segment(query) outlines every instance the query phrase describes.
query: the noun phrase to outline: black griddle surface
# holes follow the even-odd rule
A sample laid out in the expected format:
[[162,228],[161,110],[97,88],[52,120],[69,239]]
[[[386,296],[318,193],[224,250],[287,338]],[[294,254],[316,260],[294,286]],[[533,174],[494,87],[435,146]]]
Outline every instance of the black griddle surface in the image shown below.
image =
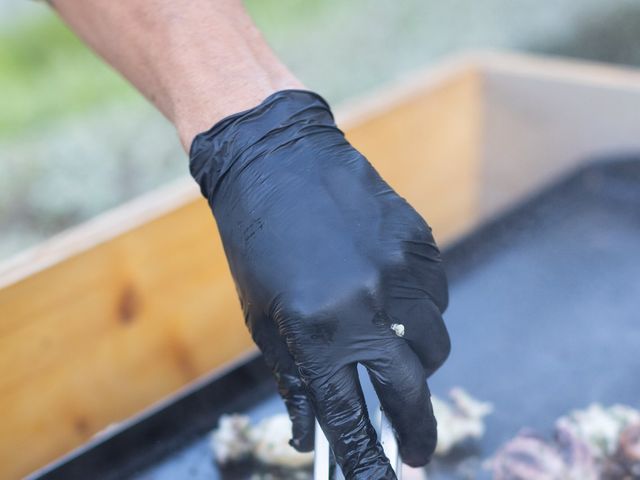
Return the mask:
[[[451,299],[445,318],[452,338],[453,350],[447,364],[430,380],[431,392],[443,397],[452,386],[462,386],[474,396],[494,403],[496,412],[488,418],[486,435],[481,442],[465,446],[446,460],[437,460],[429,467],[430,479],[486,478],[478,464],[523,427],[531,427],[549,435],[558,416],[592,402],[623,403],[640,409],[640,161],[622,160],[594,164],[581,170],[480,229],[445,251],[445,262],[450,281]],[[255,420],[284,410],[267,370],[258,356],[223,375],[216,375],[115,431],[100,441],[96,441],[33,477],[39,479],[223,480],[249,478],[247,471],[221,473],[211,460],[207,434],[222,413],[246,412]],[[457,460],[464,460],[465,469],[477,470],[468,477],[462,475]]]

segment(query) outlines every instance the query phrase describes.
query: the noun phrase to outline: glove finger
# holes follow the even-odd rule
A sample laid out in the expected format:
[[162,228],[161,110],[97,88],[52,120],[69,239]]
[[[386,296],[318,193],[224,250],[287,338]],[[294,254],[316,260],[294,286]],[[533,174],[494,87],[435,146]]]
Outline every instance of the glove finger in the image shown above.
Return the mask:
[[448,283],[446,275],[442,265],[441,255],[432,235],[430,227],[420,218],[424,230],[412,239],[404,242],[404,254],[409,261],[406,271],[397,272],[399,285],[405,284],[402,280],[411,277],[417,285],[426,288],[431,299],[441,313],[445,312],[449,302]]
[[248,323],[254,340],[262,352],[266,363],[273,373],[277,383],[279,393],[283,399],[292,423],[292,438],[289,443],[298,451],[305,452],[313,450],[314,439],[315,417],[305,386],[300,377],[296,366],[288,350],[284,341],[280,336],[275,325],[270,319],[263,317],[256,321],[252,318]]
[[318,421],[328,439],[337,461],[348,480],[397,479],[377,439],[376,433],[370,422],[368,415],[362,390],[358,378],[356,364],[351,364],[343,367],[336,372],[308,380],[308,389],[317,415]]
[[402,326],[402,337],[408,343],[420,360],[422,364],[427,377],[431,376],[448,358],[451,347],[450,338],[440,311],[430,298],[395,299],[388,303],[392,306],[388,309],[390,314],[391,322]]
[[398,337],[391,342],[385,341],[385,355],[375,359],[364,362],[379,399],[394,428],[403,462],[413,467],[421,466],[428,463],[435,449],[437,438],[437,426],[432,407],[424,370],[421,362],[409,346]]

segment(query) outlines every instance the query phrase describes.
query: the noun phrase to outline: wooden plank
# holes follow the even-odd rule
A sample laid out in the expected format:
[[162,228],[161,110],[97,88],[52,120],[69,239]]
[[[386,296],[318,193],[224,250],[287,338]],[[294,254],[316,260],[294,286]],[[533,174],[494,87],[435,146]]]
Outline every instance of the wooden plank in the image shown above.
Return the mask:
[[[109,424],[123,419],[253,346],[238,310],[238,301],[207,205],[203,200],[196,200],[122,234],[85,250],[1,290],[2,330],[0,334],[0,408],[3,412],[3,424],[0,439],[0,464],[3,478],[18,477],[78,445]],[[75,234],[82,236],[82,227]]]
[[481,207],[481,218],[492,216],[579,165],[598,159],[624,154],[640,152],[640,71],[584,62],[573,62],[517,55],[486,54],[479,57],[482,73],[482,146],[481,157],[482,169],[478,202]]

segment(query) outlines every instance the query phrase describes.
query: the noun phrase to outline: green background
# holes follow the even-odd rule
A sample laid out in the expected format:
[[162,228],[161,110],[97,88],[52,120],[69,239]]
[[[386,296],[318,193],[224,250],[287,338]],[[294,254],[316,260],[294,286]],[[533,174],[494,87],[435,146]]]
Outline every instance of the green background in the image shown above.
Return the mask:
[[[0,257],[6,257],[49,236],[187,172],[186,158],[171,127],[124,81],[83,46],[42,2],[14,2],[0,5]],[[245,2],[255,20],[279,55],[309,87],[318,91],[335,104],[420,69],[448,55],[470,49],[507,49],[576,57],[632,65],[640,65],[640,1],[634,0],[607,2],[600,0],[559,0],[543,2],[528,0],[450,0],[445,2],[428,0],[252,0]]]

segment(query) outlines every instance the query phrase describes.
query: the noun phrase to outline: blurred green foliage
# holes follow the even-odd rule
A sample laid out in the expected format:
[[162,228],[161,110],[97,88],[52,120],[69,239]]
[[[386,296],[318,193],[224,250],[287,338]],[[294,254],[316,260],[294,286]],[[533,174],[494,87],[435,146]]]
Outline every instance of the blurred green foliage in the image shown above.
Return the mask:
[[121,77],[103,63],[76,38],[55,16],[47,14],[19,23],[5,26],[0,33],[0,89],[3,105],[0,109],[0,137],[16,136],[27,130],[34,130],[55,120],[74,115],[114,99],[140,101],[135,93]]
[[[637,44],[640,39],[640,4],[635,0],[622,0],[610,5],[600,0],[557,0],[551,5],[534,0],[486,0],[479,2],[464,0],[441,2],[430,0],[405,0],[398,2],[367,0],[245,0],[247,8],[271,44],[290,67],[311,88],[318,90],[331,101],[335,102],[373,87],[458,50],[473,48],[513,48],[564,54],[592,59],[625,63],[640,63]],[[94,55],[42,4],[29,9],[39,12],[18,22],[5,22],[0,32],[0,93],[2,100],[0,111],[0,138],[15,136],[28,129],[32,130],[64,117],[72,116],[114,101],[140,104],[144,102],[123,79]]]
[[[77,39],[43,2],[16,1],[11,8],[0,2],[0,233],[0,259],[176,177],[188,174],[186,159],[171,126],[119,76]],[[445,57],[467,49],[512,49],[566,55],[607,62],[640,65],[640,2],[636,0],[556,0],[547,3],[536,0],[401,0],[244,0],[249,12],[276,52],[302,81],[334,104],[390,82]]]

